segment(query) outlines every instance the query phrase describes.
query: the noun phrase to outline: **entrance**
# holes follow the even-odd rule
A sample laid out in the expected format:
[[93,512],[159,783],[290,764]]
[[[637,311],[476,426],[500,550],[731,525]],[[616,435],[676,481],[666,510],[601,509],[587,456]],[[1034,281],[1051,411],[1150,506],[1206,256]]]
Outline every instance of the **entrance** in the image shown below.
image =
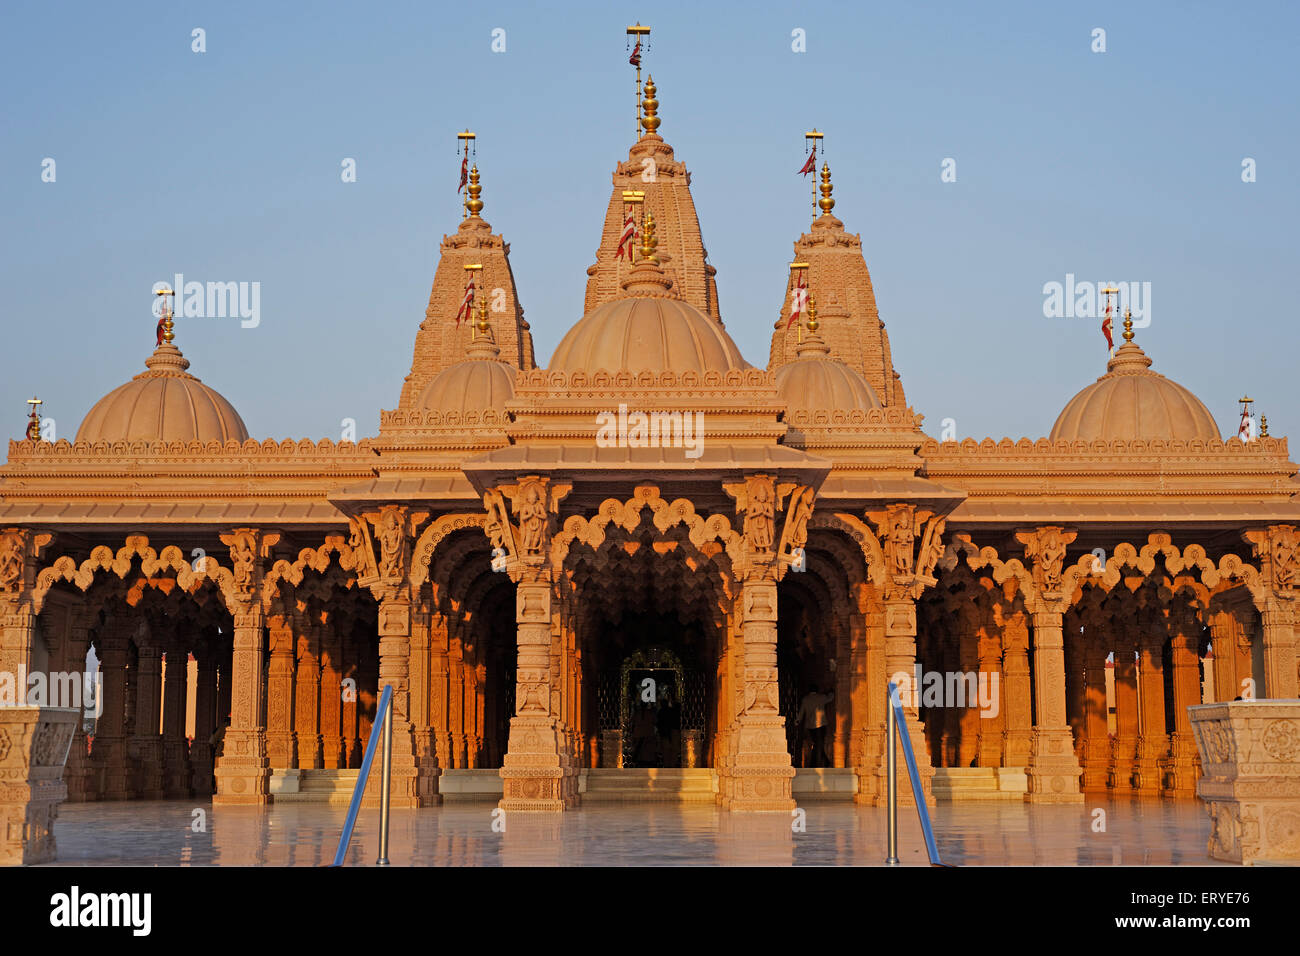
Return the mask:
[[610,758],[616,752],[621,758],[617,765],[627,768],[696,768],[706,766],[704,751],[707,698],[705,676],[695,667],[687,667],[673,650],[660,646],[648,646],[624,656],[616,670],[606,672],[601,683],[601,710],[602,746],[606,748],[602,766],[616,766]]

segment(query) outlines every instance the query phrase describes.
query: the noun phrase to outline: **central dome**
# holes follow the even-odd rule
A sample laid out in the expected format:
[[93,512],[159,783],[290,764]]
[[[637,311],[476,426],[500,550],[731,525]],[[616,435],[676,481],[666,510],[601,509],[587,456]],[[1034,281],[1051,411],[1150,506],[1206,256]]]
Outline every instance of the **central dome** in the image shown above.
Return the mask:
[[555,371],[621,371],[726,372],[750,367],[720,323],[688,303],[668,293],[671,281],[660,271],[656,263],[641,262],[630,279],[623,283],[628,296],[599,306],[576,323],[557,346],[548,367]]
[[680,299],[656,298],[629,298],[609,302],[590,312],[569,330],[554,352],[548,368],[566,371],[589,370],[667,371],[684,372],[728,371],[748,367],[734,342],[717,321]]
[[796,418],[798,412],[816,413],[820,411],[881,409],[882,405],[874,390],[857,371],[842,361],[829,355],[829,349],[814,329],[806,341],[799,346],[796,360],[780,366],[775,371],[775,382],[781,398],[787,402],[791,419]]

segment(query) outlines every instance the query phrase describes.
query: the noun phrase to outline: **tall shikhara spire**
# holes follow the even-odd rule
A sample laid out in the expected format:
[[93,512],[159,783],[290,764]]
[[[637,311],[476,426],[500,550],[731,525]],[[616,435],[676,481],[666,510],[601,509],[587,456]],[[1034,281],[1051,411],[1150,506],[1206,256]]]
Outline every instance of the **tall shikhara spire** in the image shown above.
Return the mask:
[[[884,406],[906,406],[901,379],[893,367],[888,336],[877,310],[869,271],[864,260],[860,235],[846,234],[843,222],[830,213],[834,205],[830,169],[822,164],[819,206],[822,212],[794,244],[794,260],[807,264],[807,286],[816,291],[819,313],[829,320],[823,336],[830,353],[861,373],[874,390]],[[789,326],[796,279],[792,273],[787,283],[781,314],[774,327],[769,366],[773,370],[797,358],[798,330]]]
[[443,238],[425,318],[417,334],[411,370],[404,382],[398,408],[406,409],[437,374],[445,368],[462,360],[474,334],[474,322],[456,323],[457,313],[465,299],[467,265],[482,265],[475,271],[476,296],[481,297],[490,311],[501,360],[521,370],[536,368],[529,325],[524,319],[508,257],[510,246],[480,215],[484,207],[477,165],[468,174],[466,216],[455,233]]
[[676,161],[673,150],[658,133],[661,122],[653,77],[647,77],[641,108],[641,137],[630,149],[627,162],[619,162],[613,174],[613,186],[595,264],[589,267],[584,313],[623,296],[622,283],[632,269],[632,261],[617,254],[627,217],[623,192],[644,192],[644,211],[652,215],[658,226],[658,258],[685,300],[720,321],[714,266],[708,264],[696,210],[689,188],[690,176],[683,163]]

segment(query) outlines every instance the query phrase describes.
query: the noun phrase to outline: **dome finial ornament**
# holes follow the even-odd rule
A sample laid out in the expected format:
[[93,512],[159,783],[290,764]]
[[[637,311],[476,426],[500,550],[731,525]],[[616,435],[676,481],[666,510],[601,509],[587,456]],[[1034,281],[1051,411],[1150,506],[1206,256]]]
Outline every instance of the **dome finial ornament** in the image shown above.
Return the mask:
[[1132,342],[1134,338],[1133,328],[1133,324],[1131,316],[1131,308],[1126,308],[1125,313],[1123,338],[1126,343]]
[[1267,419],[1266,415],[1261,415],[1260,422],[1260,437],[1269,437]]
[[656,87],[651,76],[647,75],[644,94],[641,104],[644,115],[640,121],[646,135],[654,135],[661,122],[657,114],[659,103],[655,96],[656,92]]
[[174,295],[174,291],[168,288],[154,290],[157,296],[163,297],[159,321],[156,328],[156,347],[165,344],[170,344],[175,340],[173,314],[170,303],[170,299]]
[[829,215],[835,204],[835,201],[831,197],[832,190],[831,177],[828,165],[823,163],[821,174],[821,183],[820,190],[823,197],[818,201],[818,205],[822,211],[822,215]]
[[640,251],[642,260],[658,265],[659,261],[655,254],[657,247],[657,239],[655,235],[655,221],[652,213],[646,212],[642,225],[642,243]]
[[637,129],[636,133],[638,140],[641,135],[642,102],[641,69],[642,40],[645,39],[647,51],[649,47],[648,37],[651,31],[651,27],[639,25],[639,21],[635,25],[627,28],[626,32],[629,38],[635,37],[635,45],[629,57],[629,64],[636,68]]
[[39,406],[43,404],[42,400],[35,396],[27,401],[29,407],[29,413],[25,436],[27,440],[36,441],[41,440],[41,421],[39,411]]
[[480,183],[479,171],[476,164],[470,169],[468,190],[469,198],[465,204],[470,217],[478,217],[484,206],[483,201],[479,198],[482,190]]

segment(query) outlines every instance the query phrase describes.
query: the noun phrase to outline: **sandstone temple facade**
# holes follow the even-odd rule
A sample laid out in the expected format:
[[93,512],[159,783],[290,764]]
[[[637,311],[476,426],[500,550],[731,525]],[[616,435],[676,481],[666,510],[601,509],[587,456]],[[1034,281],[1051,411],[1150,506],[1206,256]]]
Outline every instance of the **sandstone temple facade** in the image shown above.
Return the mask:
[[[907,728],[933,795],[959,794],[963,772],[993,773],[1017,800],[1079,802],[1085,790],[1154,799],[1192,796],[1200,767],[1186,707],[1244,696],[1297,697],[1296,601],[1300,586],[1300,489],[1285,437],[1227,438],[1199,398],[1156,371],[1130,329],[1096,382],[1083,382],[1046,438],[936,441],[907,402],[858,237],[833,215],[829,171],[822,167],[822,214],[793,242],[813,302],[790,322],[796,282],[771,292],[776,319],[766,366],[751,365],[729,337],[684,165],[660,133],[653,82],[647,84],[643,134],[616,168],[582,313],[545,365],[538,365],[505,240],[484,220],[476,170],[464,221],[445,239],[397,408],[381,412],[378,435],[355,442],[255,439],[230,401],[196,376],[169,333],[137,374],[89,410],[73,441],[11,440],[0,481],[0,672],[81,671],[93,646],[104,687],[91,747],[78,730],[63,777],[72,800],[208,796],[218,803],[263,804],[293,791],[284,781],[358,767],[379,690],[395,689],[394,803],[411,808],[439,803],[465,771],[488,771],[507,810],[559,810],[580,805],[587,773],[637,764],[633,735],[647,678],[673,700],[675,749],[661,763],[713,771],[713,798],[730,810],[790,810],[799,796],[795,767],[809,760],[792,722],[809,688],[833,692],[827,761],[846,798],[873,805],[883,799],[886,680],[918,671],[997,677],[999,707],[908,700]],[[697,442],[644,440],[646,422],[680,436],[695,421]],[[618,253],[631,208],[643,224],[631,255]],[[471,270],[479,292],[468,321],[456,321]],[[613,420],[629,434],[601,440]]]

